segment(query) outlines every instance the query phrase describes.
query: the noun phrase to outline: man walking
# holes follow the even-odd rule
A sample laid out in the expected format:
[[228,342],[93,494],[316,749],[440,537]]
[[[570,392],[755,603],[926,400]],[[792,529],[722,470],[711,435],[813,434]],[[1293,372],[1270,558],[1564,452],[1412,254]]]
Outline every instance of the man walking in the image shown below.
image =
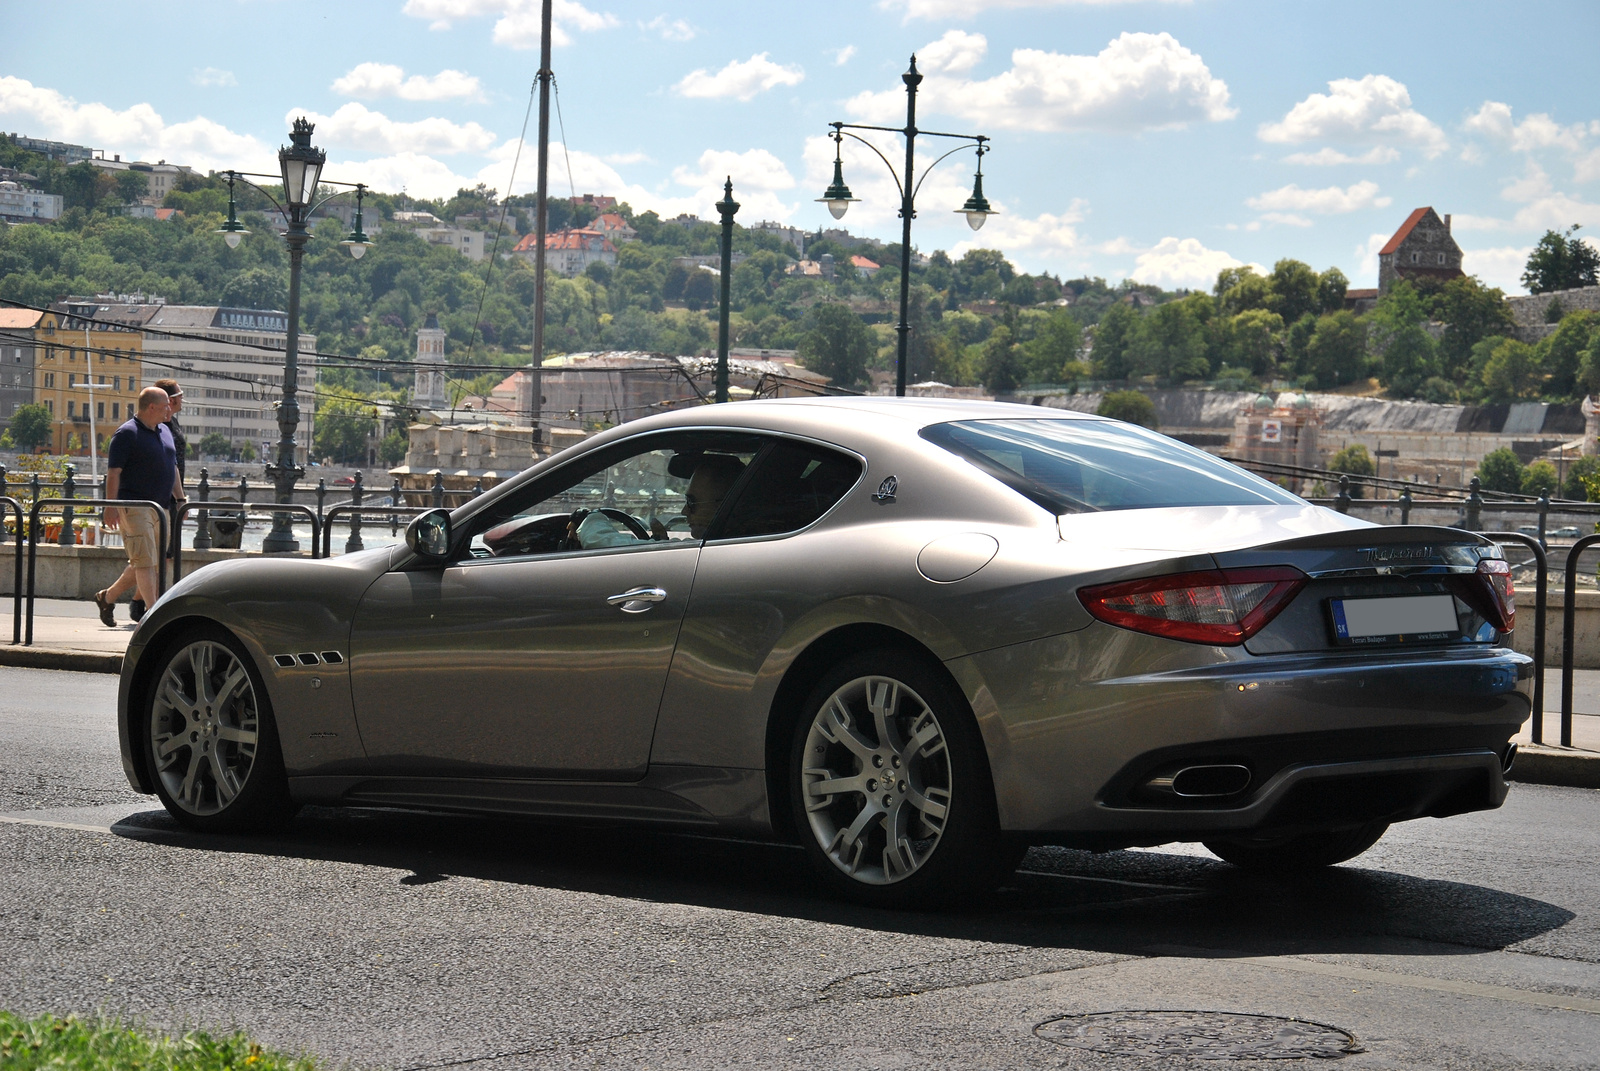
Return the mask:
[[[172,378],[161,378],[153,384],[167,393],[170,406],[170,414],[164,425],[172,435],[176,457],[180,489],[186,477],[187,441],[177,415],[182,410],[183,392],[179,384]],[[141,620],[146,608],[146,602],[136,593],[130,604],[128,617],[136,623]],[[177,528],[177,514],[173,512],[169,529],[176,539]],[[163,551],[166,557],[171,557],[170,547]]]
[[[154,385],[139,392],[137,414],[114,432],[107,453],[106,497],[111,500],[130,501],[149,500],[165,506],[184,499],[172,435],[164,423],[170,416],[169,395]],[[158,597],[159,573],[165,552],[158,519],[151,510],[105,507],[105,526],[121,528],[129,563],[117,580],[94,596],[103,624],[115,626],[113,607],[120,594],[134,586],[142,600],[152,605]]]

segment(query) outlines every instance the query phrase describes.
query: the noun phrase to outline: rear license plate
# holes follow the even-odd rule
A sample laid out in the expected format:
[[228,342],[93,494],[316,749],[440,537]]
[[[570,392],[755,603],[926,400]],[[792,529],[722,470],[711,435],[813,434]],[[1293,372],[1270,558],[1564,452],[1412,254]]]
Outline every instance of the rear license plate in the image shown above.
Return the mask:
[[1330,599],[1328,603],[1335,643],[1339,645],[1367,645],[1433,642],[1458,638],[1460,633],[1453,596],[1446,594],[1356,599]]

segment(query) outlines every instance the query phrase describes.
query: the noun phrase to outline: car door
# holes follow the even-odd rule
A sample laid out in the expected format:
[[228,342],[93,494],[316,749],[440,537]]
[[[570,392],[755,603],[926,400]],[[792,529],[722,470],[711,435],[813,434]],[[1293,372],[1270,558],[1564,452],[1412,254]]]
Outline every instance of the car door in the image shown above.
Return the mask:
[[568,467],[473,515],[459,534],[460,559],[446,565],[389,572],[368,590],[355,616],[351,645],[354,704],[365,747],[376,772],[451,776],[627,780],[643,776],[660,698],[694,579],[700,547],[681,517],[693,460],[711,450],[744,464],[756,450],[751,436],[675,433],[628,441]]

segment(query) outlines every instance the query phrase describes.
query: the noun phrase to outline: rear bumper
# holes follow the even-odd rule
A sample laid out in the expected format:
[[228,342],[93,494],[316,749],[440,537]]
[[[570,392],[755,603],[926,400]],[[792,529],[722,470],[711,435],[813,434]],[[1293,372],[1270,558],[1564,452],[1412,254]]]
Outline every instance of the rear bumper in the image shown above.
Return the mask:
[[[1505,648],[1465,647],[1259,657],[1237,648],[1213,648],[1156,638],[1100,624],[1069,634],[947,662],[971,702],[988,748],[1003,828],[1039,839],[1129,845],[1293,826],[1324,828],[1496,807],[1505,797],[1500,755],[1531,709],[1532,661]],[[1241,763],[1251,768],[1250,785],[1236,798],[1205,807],[1190,799],[1168,807],[1138,791],[1154,774],[1202,762]],[[1363,803],[1387,798],[1379,814]]]

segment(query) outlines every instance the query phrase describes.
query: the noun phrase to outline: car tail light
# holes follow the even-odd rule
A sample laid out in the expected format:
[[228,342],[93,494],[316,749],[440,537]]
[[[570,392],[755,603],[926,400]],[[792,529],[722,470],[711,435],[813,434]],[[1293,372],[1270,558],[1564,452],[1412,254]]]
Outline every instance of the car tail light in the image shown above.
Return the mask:
[[1509,563],[1501,559],[1485,559],[1479,561],[1476,572],[1472,578],[1480,592],[1487,592],[1487,598],[1471,599],[1466,600],[1501,632],[1513,631],[1515,618],[1515,587]]
[[1228,646],[1241,644],[1261,630],[1288,604],[1308,580],[1302,572],[1289,567],[1263,567],[1191,572],[1086,588],[1078,593],[1087,610],[1099,620],[1131,630],[1185,641]]

